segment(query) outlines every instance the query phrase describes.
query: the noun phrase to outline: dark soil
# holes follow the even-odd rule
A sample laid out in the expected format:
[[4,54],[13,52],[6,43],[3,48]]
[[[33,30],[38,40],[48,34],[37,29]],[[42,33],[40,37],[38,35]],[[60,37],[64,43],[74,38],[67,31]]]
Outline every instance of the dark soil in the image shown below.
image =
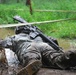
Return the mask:
[[[45,68],[41,68],[36,74],[33,75],[76,75],[76,70],[64,70],[52,69]],[[16,75],[16,73],[20,70],[20,66],[19,68],[10,67],[7,69],[0,70],[0,75]]]
[[76,71],[74,70],[61,70],[53,69],[41,68],[36,75],[76,75]]

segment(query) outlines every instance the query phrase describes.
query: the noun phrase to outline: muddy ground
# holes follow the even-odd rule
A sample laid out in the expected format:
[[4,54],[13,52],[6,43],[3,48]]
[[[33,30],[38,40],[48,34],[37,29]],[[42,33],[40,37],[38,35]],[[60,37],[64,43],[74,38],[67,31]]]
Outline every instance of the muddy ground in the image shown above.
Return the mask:
[[76,75],[76,71],[74,70],[63,70],[51,69],[45,68],[41,68],[36,75]]
[[[41,68],[36,74],[33,75],[76,75],[76,70],[64,70],[52,69],[45,68]],[[8,69],[0,70],[0,75],[16,75],[16,73],[21,69],[19,68],[9,67]]]

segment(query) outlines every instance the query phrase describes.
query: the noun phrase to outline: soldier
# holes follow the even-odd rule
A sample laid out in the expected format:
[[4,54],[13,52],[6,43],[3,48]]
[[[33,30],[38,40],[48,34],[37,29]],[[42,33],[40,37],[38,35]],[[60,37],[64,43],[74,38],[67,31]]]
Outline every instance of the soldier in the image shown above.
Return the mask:
[[[34,34],[31,34],[30,28],[32,29],[35,27],[28,25],[26,26],[22,26],[16,27],[15,32],[16,35],[9,37],[0,42],[0,45],[3,47],[12,49],[17,55],[18,58],[20,62],[20,63],[25,67],[21,69],[17,74],[18,75],[32,75],[38,71],[43,64],[45,64],[45,65],[50,67],[51,68],[66,69],[70,69],[68,68],[76,66],[76,57],[75,59],[76,55],[76,50],[69,51],[65,52],[61,51],[58,51],[52,48],[48,43],[44,42],[40,36],[38,35],[37,34],[34,38],[33,35]],[[34,31],[33,33],[35,33]]]

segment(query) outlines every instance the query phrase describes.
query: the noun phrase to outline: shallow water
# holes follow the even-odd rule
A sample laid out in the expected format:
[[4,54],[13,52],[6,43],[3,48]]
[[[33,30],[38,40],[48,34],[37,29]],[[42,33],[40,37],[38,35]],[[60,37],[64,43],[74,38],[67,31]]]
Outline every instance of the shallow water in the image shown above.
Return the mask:
[[5,28],[0,28],[0,39],[4,39],[6,37],[10,36],[14,34],[14,30],[13,29]]
[[75,39],[69,40],[71,39],[57,39],[59,43],[59,46],[63,48],[65,50],[71,50],[76,49],[76,40]]

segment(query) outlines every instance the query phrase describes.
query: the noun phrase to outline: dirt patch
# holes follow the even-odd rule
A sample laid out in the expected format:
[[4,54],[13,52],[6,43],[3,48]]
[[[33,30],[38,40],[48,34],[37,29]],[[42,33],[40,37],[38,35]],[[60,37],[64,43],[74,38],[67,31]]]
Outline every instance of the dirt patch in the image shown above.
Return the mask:
[[[41,68],[36,74],[33,75],[76,75],[76,70],[64,70],[52,69],[45,68]],[[8,69],[0,70],[0,75],[16,75],[16,71],[17,73],[20,69],[21,68],[16,68],[12,67],[14,68],[10,67]]]
[[76,71],[75,70],[71,71],[73,70],[61,70],[53,69],[41,68],[36,75],[76,75]]

